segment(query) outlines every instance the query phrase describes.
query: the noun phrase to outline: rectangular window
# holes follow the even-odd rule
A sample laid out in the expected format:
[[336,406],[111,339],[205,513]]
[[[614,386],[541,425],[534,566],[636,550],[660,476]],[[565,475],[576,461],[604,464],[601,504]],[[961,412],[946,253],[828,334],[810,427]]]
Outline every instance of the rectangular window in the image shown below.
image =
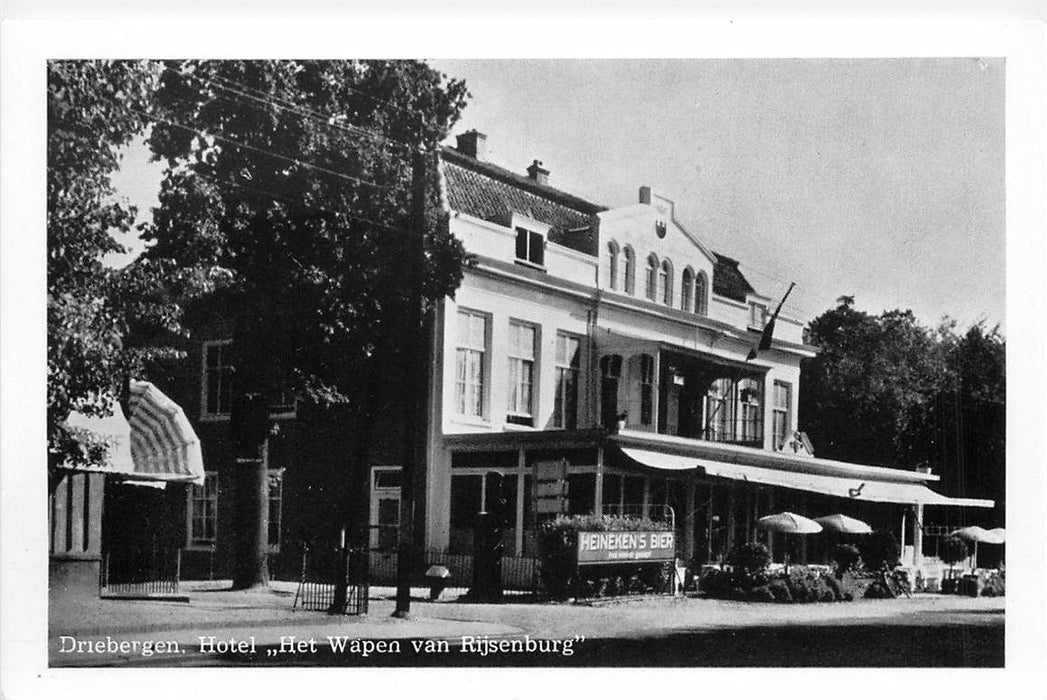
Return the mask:
[[[231,412],[232,392],[235,372],[232,364],[230,340],[204,341],[203,348],[202,401],[201,412],[203,418],[228,418]],[[296,416],[297,401],[294,393],[286,389],[272,390],[269,396],[270,417],[283,418],[292,418]]]
[[459,414],[468,416],[483,417],[484,413],[485,381],[485,358],[487,343],[487,317],[481,314],[467,311],[459,311],[457,316],[458,326],[458,343],[456,353],[456,409]]
[[231,411],[231,393],[233,377],[233,369],[230,356],[230,340],[208,341],[203,343],[202,406],[201,412],[204,417],[228,417]]
[[768,311],[766,305],[755,302],[750,302],[749,307],[750,314],[749,325],[751,328],[763,329],[766,323],[768,315]]
[[654,363],[654,357],[645,354],[640,357],[641,362],[640,365],[641,372],[640,381],[641,403],[641,411],[640,422],[644,425],[651,425],[653,418]]
[[578,388],[579,382],[581,355],[581,343],[579,338],[560,332],[557,336],[556,365],[556,392],[554,408],[554,426],[558,428],[573,429],[577,427]]
[[267,534],[268,538],[268,543],[271,548],[278,548],[281,542],[282,516],[283,469],[275,469],[268,472],[268,494],[269,506]]
[[789,431],[790,427],[791,385],[785,382],[775,381],[773,391],[773,420],[772,437],[773,449],[777,450],[781,448]]
[[214,472],[206,472],[204,485],[192,485],[190,492],[190,545],[212,545],[216,542],[217,520],[218,490],[218,474]]
[[529,425],[533,425],[534,391],[534,377],[537,333],[535,327],[517,322],[510,322],[509,337],[509,373],[508,422]]
[[544,249],[545,239],[542,234],[519,227],[516,230],[516,260],[527,262],[537,266],[544,266]]

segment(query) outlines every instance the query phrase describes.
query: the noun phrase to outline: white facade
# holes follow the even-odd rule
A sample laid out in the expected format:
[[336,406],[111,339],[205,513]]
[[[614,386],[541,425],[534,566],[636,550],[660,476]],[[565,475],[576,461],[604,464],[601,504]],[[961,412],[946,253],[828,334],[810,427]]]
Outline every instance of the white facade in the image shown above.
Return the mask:
[[[456,206],[456,179],[451,178],[451,231],[477,259],[454,296],[441,304],[435,326],[427,501],[427,548],[456,547],[452,504],[464,492],[484,506],[490,489],[484,474],[499,473],[503,492],[516,499],[515,537],[517,549],[526,549],[522,531],[528,518],[530,450],[570,449],[573,444],[592,446],[594,434],[613,432],[619,427],[608,416],[627,413],[623,429],[665,433],[694,440],[712,439],[771,449],[796,427],[800,359],[815,354],[802,342],[800,322],[780,318],[773,348],[747,363],[746,356],[758,341],[762,327],[750,327],[749,300],[767,304],[768,299],[751,291],[742,299],[715,294],[716,255],[675,220],[673,201],[642,187],[639,203],[611,210],[575,213],[590,235],[570,234],[589,243],[570,246],[549,239],[567,235],[532,211],[502,211],[496,216],[481,216]],[[739,375],[753,387],[744,428],[738,428],[742,408],[730,407],[732,427],[717,416],[703,383],[716,373],[738,398]],[[472,178],[490,175],[493,188],[519,187],[531,196],[557,197],[544,183],[512,182],[500,169],[453,154],[456,165]],[[571,472],[596,475],[592,508],[600,508],[604,475],[616,469],[604,464],[601,446]],[[621,257],[626,249],[633,251],[635,280],[626,290],[624,261],[620,256],[614,282],[610,277],[612,243]],[[787,400],[780,406],[776,434],[773,397],[776,383],[788,387]],[[647,296],[647,258],[657,259],[654,300]],[[620,376],[611,381],[600,368],[620,356]],[[457,464],[455,454],[479,454],[478,461]],[[653,480],[642,477],[645,511]],[[697,302],[694,287],[700,275],[704,282],[704,297]],[[691,287],[687,304],[681,288],[686,269]],[[718,419],[723,430],[713,435],[706,426]],[[577,356],[564,355],[577,344]]]

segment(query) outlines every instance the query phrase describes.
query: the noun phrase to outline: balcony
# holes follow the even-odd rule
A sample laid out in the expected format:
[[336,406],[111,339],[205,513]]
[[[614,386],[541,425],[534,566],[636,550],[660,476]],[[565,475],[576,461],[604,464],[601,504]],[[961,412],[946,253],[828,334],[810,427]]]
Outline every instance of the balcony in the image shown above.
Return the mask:
[[668,348],[656,341],[608,336],[597,347],[598,396],[601,424],[608,429],[624,428],[692,439],[762,448],[765,442],[765,370],[717,357]]

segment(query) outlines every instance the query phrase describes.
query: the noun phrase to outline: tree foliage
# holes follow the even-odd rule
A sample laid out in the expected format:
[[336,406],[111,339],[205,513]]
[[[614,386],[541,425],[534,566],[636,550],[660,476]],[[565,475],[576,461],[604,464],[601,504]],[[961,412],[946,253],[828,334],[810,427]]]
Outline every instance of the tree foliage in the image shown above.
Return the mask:
[[[410,152],[417,145],[432,145],[446,136],[464,106],[465,86],[415,61],[189,61],[167,64],[160,77],[159,107],[166,116],[152,131],[151,147],[171,165],[162,186],[161,207],[148,232],[150,259],[227,272],[228,278],[215,300],[235,312],[238,322],[233,351],[238,363],[237,382],[260,392],[288,386],[322,404],[358,400],[359,373],[378,354],[398,351],[395,323],[409,302],[404,272],[410,236],[423,234],[409,229]],[[436,221],[440,210],[435,161],[430,160],[427,206],[425,296],[431,302],[453,292],[460,281],[465,249]]]
[[[124,381],[148,359],[171,353],[169,348],[151,343],[160,331],[178,330],[180,308],[167,293],[173,286],[194,287],[194,279],[166,266],[142,262],[117,271],[103,263],[107,254],[125,252],[113,234],[130,232],[135,220],[136,208],[118,200],[110,178],[120,165],[120,149],[145,130],[149,123],[140,112],[150,105],[157,78],[155,67],[145,61],[51,61],[48,66],[47,193],[48,442],[50,468],[98,462],[105,458],[105,451],[85,443],[83,432],[66,429],[65,422],[72,410],[95,416],[110,415],[112,402]],[[128,342],[131,333],[139,334],[137,346]]]
[[1004,458],[1005,344],[997,329],[987,330],[979,323],[960,335],[954,322],[947,319],[934,330],[920,325],[910,311],[888,311],[875,315],[854,309],[854,297],[840,297],[838,305],[813,320],[809,327],[811,343],[821,348],[817,357],[803,362],[800,401],[801,421],[822,457],[905,468],[930,466],[943,477],[943,486],[951,494],[995,498],[1002,506]]
[[[225,281],[206,300],[206,307],[231,321],[234,374],[230,419],[238,460],[253,462],[264,471],[271,429],[267,420],[270,398],[289,391],[315,405],[348,407],[357,453],[350,455],[346,511],[359,521],[366,513],[367,448],[379,398],[405,398],[418,388],[387,383],[406,359],[411,339],[424,331],[410,322],[418,282],[427,306],[456,291],[467,256],[443,218],[435,145],[449,133],[465,104],[465,86],[416,61],[186,61],[166,63],[161,71],[151,148],[169,164],[160,192],[161,207],[145,235],[152,245],[146,256],[155,263],[200,271],[201,275],[223,274]],[[234,587],[265,585],[266,499],[245,469],[238,469],[236,493],[237,562]],[[424,226],[412,220],[412,174],[421,166],[425,181]],[[417,239],[422,238],[425,260],[419,273],[412,262]],[[420,148],[428,155],[419,167],[414,156]]]

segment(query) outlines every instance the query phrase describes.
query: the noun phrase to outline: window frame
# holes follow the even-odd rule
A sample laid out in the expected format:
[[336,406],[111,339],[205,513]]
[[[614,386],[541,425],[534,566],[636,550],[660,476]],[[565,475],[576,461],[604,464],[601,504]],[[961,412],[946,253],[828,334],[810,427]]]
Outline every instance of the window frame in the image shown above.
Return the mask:
[[[518,319],[509,319],[509,337],[507,358],[508,364],[506,423],[535,427],[537,420],[538,397],[540,357],[540,325]],[[519,380],[512,380],[514,362],[519,362],[522,368],[524,363],[530,363],[529,378],[527,382],[528,396],[527,411],[520,410],[519,403],[514,401],[517,397],[515,392],[524,386]],[[514,337],[515,329],[529,329],[532,333],[530,358],[516,353],[520,350]]]
[[[783,445],[791,430],[792,396],[792,383],[774,379],[772,393],[772,432],[771,437],[773,450],[781,450]],[[779,389],[783,389],[784,407],[779,404]],[[779,415],[785,420],[779,436]]]
[[708,278],[704,270],[699,270],[694,276],[694,311],[695,315],[708,316],[709,283]]
[[647,265],[645,269],[645,297],[649,300],[657,303],[658,297],[658,276],[660,272],[660,266],[657,256],[652,252],[647,258]]
[[[750,300],[748,304],[749,310],[748,328],[763,331],[769,318],[769,311],[766,303],[754,300]],[[760,319],[756,321],[755,316],[758,309],[760,312]]]
[[[235,368],[231,363],[225,364],[224,349],[232,345],[232,339],[213,339],[203,341],[202,345],[200,389],[201,393],[200,404],[200,420],[205,421],[214,421],[229,420],[231,413],[231,389],[235,372]],[[210,381],[212,371],[218,372],[219,383],[216,396],[221,404],[223,378],[227,376],[230,389],[229,401],[230,405],[223,407],[219,404],[218,408],[227,408],[227,411],[211,411],[208,400]],[[213,368],[208,366],[210,348],[220,348],[219,364]]]
[[609,290],[618,291],[618,278],[619,270],[618,259],[621,252],[619,247],[616,241],[610,240],[607,245],[608,270],[607,277]]
[[[560,429],[576,429],[579,424],[580,387],[582,366],[582,359],[584,352],[584,340],[582,336],[564,331],[558,330],[556,338],[555,369],[555,390],[553,412],[553,427]],[[577,342],[577,350],[573,362],[569,363],[561,359],[561,339],[565,344],[565,358],[568,353],[572,341]],[[569,373],[573,376],[573,397],[565,396],[567,384],[560,379]],[[567,408],[569,398],[573,401],[573,425],[569,425]]]
[[654,356],[643,352],[639,357],[639,375],[638,380],[640,396],[640,412],[639,423],[644,426],[650,426],[654,424],[655,417],[654,412],[655,364]]
[[[193,550],[211,550],[215,548],[217,541],[219,519],[218,514],[220,486],[219,475],[218,471],[206,471],[204,485],[191,484],[187,491],[186,528],[186,549]],[[213,508],[211,514],[202,516],[202,521],[213,520],[213,534],[211,538],[195,537],[195,525],[197,520],[196,503],[205,503],[213,500]],[[213,493],[208,492],[208,484],[213,484]]]
[[629,295],[635,295],[636,260],[636,256],[635,252],[631,246],[627,245],[623,248],[624,270],[623,291]]
[[[547,233],[538,231],[518,223],[514,228],[515,239],[514,258],[516,263],[521,264],[543,270],[545,269],[545,255],[547,244]],[[524,251],[525,257],[520,257],[520,248],[521,234],[525,234]],[[534,250],[538,250],[538,260],[534,260]],[[539,242],[538,248],[534,245]]]
[[661,261],[658,273],[658,287],[660,302],[672,308],[673,304],[673,281],[674,273],[673,266],[670,260],[666,258]]
[[[200,421],[227,421],[231,418],[232,388],[235,384],[235,367],[232,363],[220,364],[215,368],[208,368],[208,351],[210,347],[227,348],[232,345],[232,339],[210,339],[202,342],[201,374],[200,387],[201,391],[200,408]],[[208,397],[210,370],[225,370],[228,377],[229,389],[230,393],[228,411],[224,412],[212,412],[208,410]],[[294,419],[297,415],[297,396],[290,394],[290,403],[281,403],[271,402],[269,406],[269,419]],[[289,393],[285,389],[276,393],[282,397]],[[221,383],[217,396],[221,396]]]
[[[455,362],[454,415],[466,419],[487,421],[489,417],[490,403],[489,399],[490,383],[491,323],[492,318],[490,314],[467,308],[458,307],[456,314]],[[464,351],[479,354],[480,378],[478,391],[479,413],[466,412],[467,405],[468,389],[470,385],[468,374],[463,379],[459,379],[460,352]],[[483,346],[479,348],[469,344],[463,346],[461,325],[464,317],[482,319],[484,331]]]
[[680,307],[683,312],[692,312],[694,308],[693,302],[695,283],[695,274],[690,266],[686,266],[681,274],[681,282]]

